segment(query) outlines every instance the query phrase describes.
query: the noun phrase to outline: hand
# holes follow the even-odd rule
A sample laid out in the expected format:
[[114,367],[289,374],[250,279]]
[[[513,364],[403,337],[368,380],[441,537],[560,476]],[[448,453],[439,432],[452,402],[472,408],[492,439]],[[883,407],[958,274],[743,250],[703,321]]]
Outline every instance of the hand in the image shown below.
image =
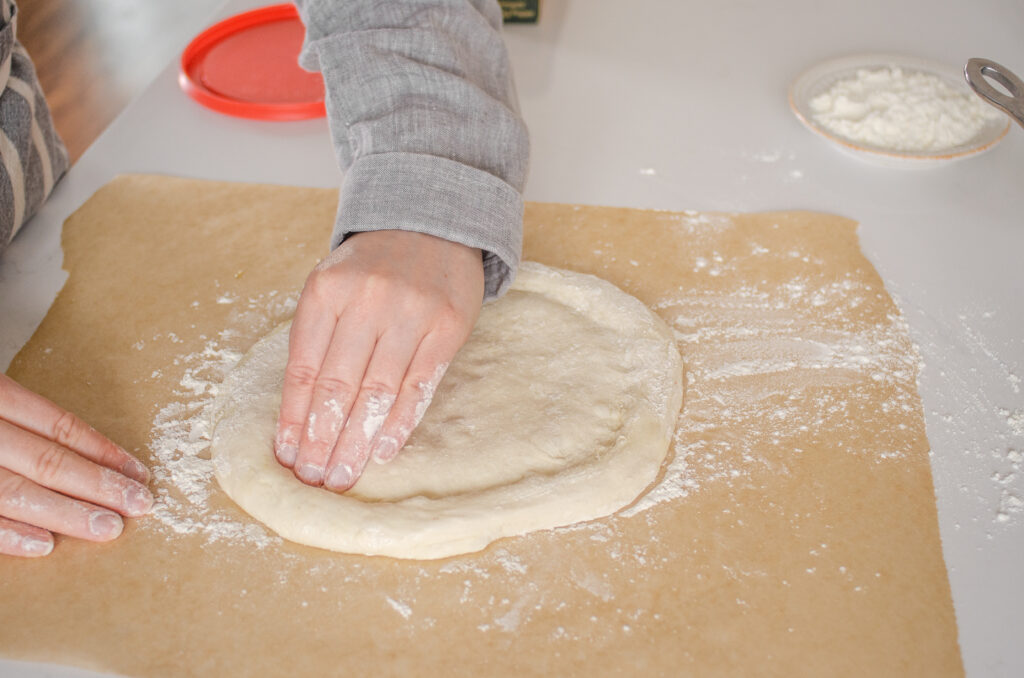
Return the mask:
[[299,300],[292,327],[275,446],[276,458],[306,484],[344,492],[356,482],[371,456],[381,464],[394,458],[422,417],[447,366],[468,337],[479,314],[484,288],[481,250],[427,235],[401,231],[376,231],[353,235],[317,266],[308,279]]
[[119,536],[123,528],[122,516],[141,516],[152,508],[153,496],[145,486],[149,478],[148,470],[135,458],[67,411],[0,374],[0,553],[22,556],[45,556],[53,550],[55,532],[92,541],[109,541]]

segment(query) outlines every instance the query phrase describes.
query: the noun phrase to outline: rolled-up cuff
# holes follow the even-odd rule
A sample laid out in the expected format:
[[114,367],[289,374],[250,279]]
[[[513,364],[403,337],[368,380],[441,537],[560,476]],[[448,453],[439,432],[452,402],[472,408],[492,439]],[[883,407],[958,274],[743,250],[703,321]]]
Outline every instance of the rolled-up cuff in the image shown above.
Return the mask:
[[485,299],[491,299],[501,295],[513,281],[521,257],[523,205],[520,193],[507,183],[491,174],[449,159],[428,155],[408,153],[386,153],[359,157],[348,170],[341,188],[338,213],[331,245],[333,250],[351,233],[382,230],[407,230],[435,236],[482,250],[485,279]]

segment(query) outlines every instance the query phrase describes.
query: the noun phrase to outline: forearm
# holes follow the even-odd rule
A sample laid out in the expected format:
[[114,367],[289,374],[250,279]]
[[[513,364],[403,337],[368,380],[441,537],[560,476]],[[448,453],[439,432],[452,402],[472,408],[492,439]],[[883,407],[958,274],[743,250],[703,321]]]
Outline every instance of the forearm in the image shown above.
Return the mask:
[[405,0],[398,2],[297,0],[308,32],[300,63],[312,70],[319,69],[325,77],[329,123],[340,166],[346,172],[332,246],[338,245],[349,233],[396,228],[430,234],[483,250],[487,297],[497,296],[511,281],[519,262],[522,234],[522,192],[528,161],[528,135],[519,113],[507,53],[500,34],[500,10],[495,2],[460,0]]

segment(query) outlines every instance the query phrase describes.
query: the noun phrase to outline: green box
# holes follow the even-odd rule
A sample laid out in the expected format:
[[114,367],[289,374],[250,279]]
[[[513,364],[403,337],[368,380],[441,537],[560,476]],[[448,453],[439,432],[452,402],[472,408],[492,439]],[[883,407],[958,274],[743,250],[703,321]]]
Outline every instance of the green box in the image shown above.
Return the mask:
[[503,13],[503,19],[505,23],[538,23],[540,0],[498,0]]

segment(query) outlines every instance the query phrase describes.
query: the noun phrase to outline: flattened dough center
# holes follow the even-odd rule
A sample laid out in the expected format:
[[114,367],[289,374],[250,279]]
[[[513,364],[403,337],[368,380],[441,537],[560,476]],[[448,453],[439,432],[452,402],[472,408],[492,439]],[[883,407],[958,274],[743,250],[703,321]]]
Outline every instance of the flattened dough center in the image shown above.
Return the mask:
[[218,482],[242,508],[289,540],[338,551],[405,558],[440,558],[478,550],[497,539],[605,516],[629,504],[654,481],[668,449],[682,397],[682,364],[669,328],[639,301],[599,278],[526,263],[506,297],[484,307],[473,334],[449,368],[423,420],[397,458],[387,465],[370,464],[356,486],[343,495],[303,485],[275,461],[272,445],[287,349],[287,325],[261,340],[228,376],[216,405],[212,448]]

